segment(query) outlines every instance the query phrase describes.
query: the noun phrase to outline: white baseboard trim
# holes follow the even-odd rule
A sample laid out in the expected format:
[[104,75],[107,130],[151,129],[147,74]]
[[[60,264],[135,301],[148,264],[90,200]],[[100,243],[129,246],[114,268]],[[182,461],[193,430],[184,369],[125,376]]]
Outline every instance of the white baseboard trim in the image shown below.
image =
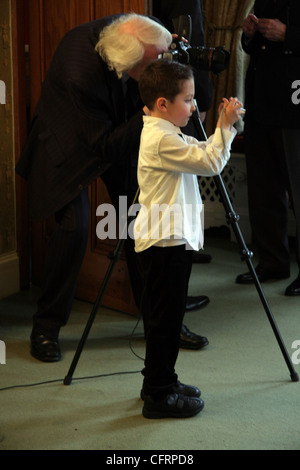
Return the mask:
[[0,299],[4,298],[17,292],[19,292],[20,288],[19,279],[19,260],[18,256],[16,252],[12,252],[0,256]]

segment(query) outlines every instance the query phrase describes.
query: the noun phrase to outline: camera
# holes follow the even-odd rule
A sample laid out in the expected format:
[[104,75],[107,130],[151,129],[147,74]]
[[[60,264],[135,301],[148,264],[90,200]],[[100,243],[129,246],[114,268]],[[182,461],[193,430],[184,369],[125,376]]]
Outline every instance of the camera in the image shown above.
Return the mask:
[[159,58],[165,59],[191,65],[195,69],[211,71],[218,75],[229,66],[230,53],[222,46],[220,46],[213,48],[202,46],[193,47],[178,38],[174,38],[169,50],[159,55]]

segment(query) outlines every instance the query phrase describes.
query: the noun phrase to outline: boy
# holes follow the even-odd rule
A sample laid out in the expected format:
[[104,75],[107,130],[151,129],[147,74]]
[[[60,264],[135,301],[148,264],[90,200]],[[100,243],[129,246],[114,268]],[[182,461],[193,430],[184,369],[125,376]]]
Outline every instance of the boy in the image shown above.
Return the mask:
[[[138,169],[138,179],[140,190],[139,202],[142,206],[134,225],[135,249],[139,257],[145,280],[141,310],[146,328],[146,352],[142,396],[144,400],[143,415],[148,418],[176,417],[181,418],[193,416],[203,410],[204,402],[200,397],[201,393],[197,387],[183,384],[178,380],[175,368],[178,353],[180,331],[183,317],[192,262],[192,251],[203,247],[202,227],[198,216],[201,199],[196,175],[211,176],[220,173],[230,157],[229,150],[236,131],[230,127],[240,118],[241,103],[237,99],[224,100],[223,120],[221,133],[221,118],[219,118],[215,134],[206,142],[199,142],[194,138],[181,134],[180,128],[185,126],[195,110],[194,101],[194,81],[192,69],[180,63],[157,59],[148,65],[140,77],[139,86],[141,97],[145,105],[144,125],[141,136]],[[157,207],[164,208],[156,219],[152,215]],[[171,222],[170,207],[176,209]]]

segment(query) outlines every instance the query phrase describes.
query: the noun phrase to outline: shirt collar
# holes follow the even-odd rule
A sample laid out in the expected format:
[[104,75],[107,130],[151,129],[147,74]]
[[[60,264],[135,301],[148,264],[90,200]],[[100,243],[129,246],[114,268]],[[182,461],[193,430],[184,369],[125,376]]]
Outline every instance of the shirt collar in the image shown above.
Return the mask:
[[165,119],[151,116],[143,116],[144,122],[146,124],[153,127],[157,126],[161,129],[172,132],[173,133],[182,134],[181,129],[169,121]]

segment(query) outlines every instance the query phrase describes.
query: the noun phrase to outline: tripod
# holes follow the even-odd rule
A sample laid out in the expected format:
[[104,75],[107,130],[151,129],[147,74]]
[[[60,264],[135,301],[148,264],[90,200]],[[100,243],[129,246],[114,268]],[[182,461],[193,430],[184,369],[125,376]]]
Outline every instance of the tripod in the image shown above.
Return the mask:
[[[246,261],[248,267],[253,277],[254,282],[259,295],[278,343],[290,372],[291,379],[295,382],[299,381],[298,375],[295,371],[269,306],[264,294],[259,280],[251,260],[253,253],[247,247],[238,224],[239,217],[234,211],[221,176],[219,175],[214,177],[214,181],[219,192],[226,214],[227,223],[231,225],[239,246],[242,260]],[[71,385],[73,375],[82,351],[100,305],[116,263],[122,252],[126,237],[121,236],[114,251],[112,258],[96,300],[76,351],[72,362],[68,372],[64,380],[64,385]],[[198,108],[196,102],[196,111],[193,115],[193,120],[200,140],[208,140],[201,122]],[[132,206],[137,201],[139,193],[138,188]],[[130,214],[127,218],[130,219]]]
[[[238,223],[239,217],[234,211],[223,181],[221,176],[218,175],[213,177],[216,186],[221,198],[226,214],[227,223],[231,226],[239,246],[241,259],[245,261],[252,276],[255,286],[268,318],[280,348],[289,370],[292,381],[296,382],[300,380],[294,368],[283,341],[268,303],[253,265],[252,260],[253,254],[247,247]],[[193,115],[193,119],[195,126],[200,138],[207,140],[207,137],[202,124],[199,111],[199,110],[195,101],[196,111]]]

